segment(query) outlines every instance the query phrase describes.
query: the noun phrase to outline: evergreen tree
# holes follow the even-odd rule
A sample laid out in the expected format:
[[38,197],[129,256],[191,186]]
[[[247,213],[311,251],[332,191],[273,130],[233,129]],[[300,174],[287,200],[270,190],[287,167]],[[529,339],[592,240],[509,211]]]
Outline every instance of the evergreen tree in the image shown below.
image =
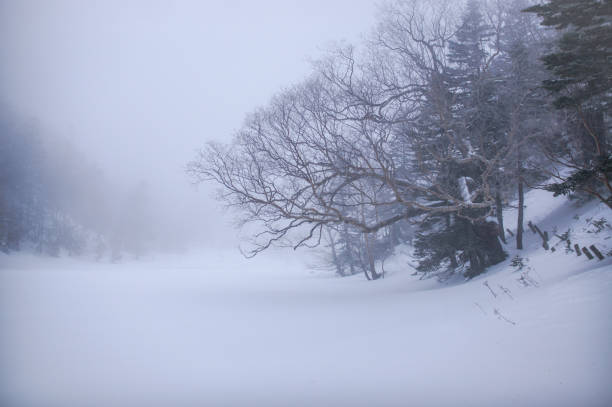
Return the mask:
[[550,0],[546,3],[528,8],[523,11],[535,13],[542,18],[542,24],[562,31],[555,50],[543,57],[543,61],[554,77],[544,81],[544,87],[558,95],[555,104],[558,108],[576,106],[589,102],[600,104],[603,109],[611,107],[612,95],[610,91],[612,84],[612,11],[612,0]]
[[571,150],[564,154],[548,154],[554,164],[567,166],[575,170],[568,176],[560,177],[560,181],[546,187],[556,195],[563,195],[578,191],[582,191],[596,197],[612,209],[612,141],[610,137],[612,98],[612,18],[612,0],[551,0],[546,3],[525,9],[526,12],[535,13],[542,18],[542,24],[556,29],[562,33],[555,44],[554,50],[543,57],[543,62],[553,76],[543,82],[543,87],[555,95],[554,106],[574,113],[568,117],[566,132],[560,135]]
[[[500,122],[498,118],[498,104],[494,92],[494,81],[487,69],[493,57],[491,53],[493,33],[490,26],[485,23],[477,1],[469,1],[454,39],[449,42],[448,60],[452,64],[429,85],[431,92],[427,99],[418,131],[429,136],[427,141],[420,143],[416,150],[425,150],[421,157],[428,153],[434,156],[431,161],[436,177],[436,184],[468,201],[477,201],[482,198],[471,196],[470,188],[483,181],[483,177],[491,177],[480,161],[469,159],[475,155],[492,158],[500,149]],[[417,256],[421,258],[419,268],[423,271],[431,271],[446,267],[451,271],[460,268],[468,278],[484,272],[485,268],[504,259],[505,254],[496,236],[499,232],[499,226],[493,222],[474,221],[486,214],[485,210],[471,210],[453,214],[443,214],[431,216],[422,222],[414,242]],[[448,201],[430,202],[430,205],[447,205]],[[432,172],[432,168],[423,168],[419,170]],[[435,123],[436,118],[440,120],[436,128]]]
[[476,81],[483,72],[487,61],[488,53],[486,47],[493,34],[490,26],[484,22],[483,16],[480,10],[480,5],[478,1],[474,0],[470,0],[467,4],[465,13],[463,15],[461,24],[455,34],[455,38],[449,41],[449,46],[448,59],[457,66],[453,70],[453,76],[461,83],[468,83]]

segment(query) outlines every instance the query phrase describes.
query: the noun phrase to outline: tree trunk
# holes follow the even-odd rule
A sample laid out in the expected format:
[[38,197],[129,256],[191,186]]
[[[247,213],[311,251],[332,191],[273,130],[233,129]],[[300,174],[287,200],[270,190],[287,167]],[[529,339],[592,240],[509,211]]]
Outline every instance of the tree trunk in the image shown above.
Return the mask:
[[349,266],[350,275],[354,275],[355,273],[355,263],[353,257],[353,248],[351,240],[351,237],[348,230],[348,227],[345,223],[343,226],[343,232],[346,247],[347,259]]
[[505,232],[503,221],[503,209],[501,195],[499,189],[498,189],[496,193],[495,202],[496,200],[496,212],[499,229],[499,236],[501,240],[505,245],[506,243]]
[[516,247],[519,251],[523,249],[523,230],[524,208],[524,188],[521,171],[521,166],[519,162],[518,169],[518,219],[517,224]]
[[380,276],[376,271],[375,266],[374,259],[372,255],[370,246],[369,237],[369,233],[366,233],[364,236],[366,250],[366,254],[368,258],[368,264],[369,266],[372,279],[375,280],[379,278]]
[[330,242],[331,249],[332,253],[332,260],[336,268],[336,270],[337,274],[341,276],[345,276],[342,266],[339,261],[338,258],[336,248],[335,241],[332,234],[330,229],[326,228]]
[[[450,249],[449,252],[450,266],[453,271],[457,269],[458,265],[457,259],[456,256],[456,252],[454,249]],[[451,219],[451,215],[447,213],[446,218],[446,225],[447,229],[451,227],[452,224]]]
[[456,256],[456,252],[453,250],[452,249],[449,255],[450,262],[450,266],[452,270],[456,270],[458,266],[458,264]]
[[473,222],[465,220],[465,226],[467,241],[467,248],[466,250],[470,264],[470,266],[464,276],[468,278],[472,278],[482,273],[483,269],[480,254],[479,256],[477,245],[477,237],[475,232]]
[[[362,234],[363,235],[367,258],[371,274],[371,279],[374,280],[378,279],[380,277],[375,270],[375,266],[373,257],[371,252],[369,238],[369,233]],[[361,220],[365,225],[365,217],[364,208],[365,207],[361,206]],[[367,274],[366,267],[364,267],[364,270],[368,279],[370,279]],[[363,202],[363,192],[361,195]]]

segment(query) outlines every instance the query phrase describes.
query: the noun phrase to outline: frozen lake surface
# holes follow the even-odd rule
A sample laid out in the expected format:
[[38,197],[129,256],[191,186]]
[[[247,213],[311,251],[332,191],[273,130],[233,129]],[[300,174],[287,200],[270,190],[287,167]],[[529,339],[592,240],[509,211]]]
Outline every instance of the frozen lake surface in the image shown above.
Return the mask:
[[[578,259],[561,253],[531,260],[539,286],[523,287],[516,272],[500,268],[472,281],[441,284],[433,280],[421,281],[399,268],[384,280],[369,282],[360,276],[342,279],[310,271],[296,257],[271,253],[250,261],[242,258],[236,250],[118,264],[95,264],[66,259],[40,259],[24,256],[5,258],[0,274],[0,399],[5,406],[73,406],[332,405],[336,406],[403,405],[610,406],[612,391],[609,382],[612,371],[612,267],[608,261],[576,274],[571,271]],[[545,267],[553,261],[566,263],[566,271]]]

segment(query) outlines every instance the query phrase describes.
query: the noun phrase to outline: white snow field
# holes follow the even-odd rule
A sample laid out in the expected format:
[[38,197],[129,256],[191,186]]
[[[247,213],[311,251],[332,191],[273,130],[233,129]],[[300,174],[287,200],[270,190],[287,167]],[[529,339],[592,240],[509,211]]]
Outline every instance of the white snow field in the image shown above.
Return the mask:
[[[420,280],[400,257],[389,263],[385,280],[367,281],[361,276],[337,278],[328,273],[311,273],[293,252],[270,252],[252,260],[243,259],[236,250],[118,264],[98,264],[66,259],[45,259],[21,255],[0,257],[0,406],[10,406],[461,406],[612,406],[612,258],[599,261],[565,252],[561,244],[553,254],[540,248],[539,237],[526,230],[526,267],[519,272],[509,265],[515,253],[508,244],[509,260],[467,283],[460,278],[441,283],[434,279]],[[591,234],[587,218],[607,216],[607,209],[593,203],[577,210],[563,200],[547,200],[535,213],[528,199],[527,216],[550,232],[558,219],[558,234],[572,226],[577,241],[603,241],[611,248],[610,229]],[[567,225],[567,211],[573,211],[579,217]],[[528,198],[538,200],[537,192]]]

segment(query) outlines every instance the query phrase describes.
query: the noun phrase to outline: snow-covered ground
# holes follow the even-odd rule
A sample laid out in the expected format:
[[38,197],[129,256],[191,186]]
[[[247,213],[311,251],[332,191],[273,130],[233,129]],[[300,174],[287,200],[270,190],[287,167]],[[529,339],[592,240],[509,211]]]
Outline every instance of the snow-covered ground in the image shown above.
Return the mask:
[[[242,259],[237,251],[205,253],[118,264],[97,264],[67,259],[43,259],[21,255],[0,258],[0,406],[14,406],[406,406],[612,406],[612,257],[600,262],[566,252],[561,244],[554,253],[541,249],[539,237],[526,230],[525,267],[520,272],[508,264],[516,254],[512,249],[507,262],[468,282],[451,280],[443,284],[411,276],[412,270],[396,259],[384,280],[368,282],[362,276],[340,279],[324,273],[309,271],[295,253],[273,252],[252,260]],[[588,220],[608,216],[605,208],[592,203],[578,210],[561,200],[538,198],[537,191],[528,196],[526,217],[551,233],[555,225],[561,234],[570,226],[579,242],[602,241],[612,248],[610,229],[594,234]]]

